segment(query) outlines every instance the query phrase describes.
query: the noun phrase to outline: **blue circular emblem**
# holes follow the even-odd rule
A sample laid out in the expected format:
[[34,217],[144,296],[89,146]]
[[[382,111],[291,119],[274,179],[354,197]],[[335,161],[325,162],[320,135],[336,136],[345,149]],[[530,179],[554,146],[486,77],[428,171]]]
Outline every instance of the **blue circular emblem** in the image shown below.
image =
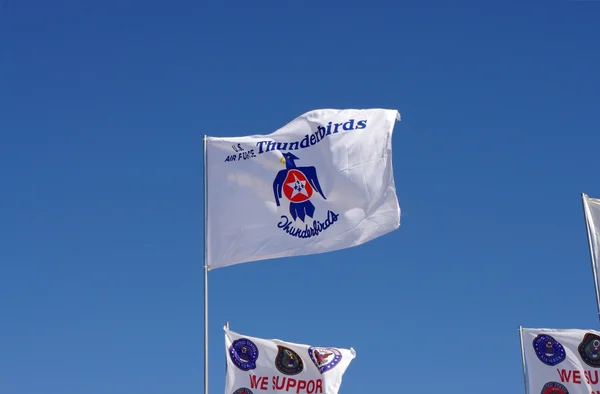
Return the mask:
[[337,366],[342,358],[341,352],[334,348],[323,348],[311,347],[307,350],[311,359],[321,373],[323,373]]
[[588,365],[595,368],[600,368],[600,336],[592,333],[586,333],[582,341],[578,347],[578,351],[583,361]]
[[543,334],[539,334],[533,341],[533,347],[537,356],[541,362],[545,364],[550,366],[554,366],[560,363],[565,360],[566,354],[563,346],[551,336]]
[[234,341],[229,349],[229,353],[231,361],[240,369],[244,371],[248,371],[256,368],[256,360],[258,359],[259,353],[257,346],[251,341],[247,339],[243,338]]

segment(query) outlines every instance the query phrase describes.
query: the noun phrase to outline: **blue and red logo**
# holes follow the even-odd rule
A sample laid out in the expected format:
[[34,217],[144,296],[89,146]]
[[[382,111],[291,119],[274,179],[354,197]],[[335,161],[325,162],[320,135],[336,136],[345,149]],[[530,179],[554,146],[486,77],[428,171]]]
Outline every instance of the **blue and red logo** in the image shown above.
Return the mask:
[[568,390],[565,386],[560,383],[556,382],[547,382],[543,387],[540,393],[541,394],[569,394]]
[[289,211],[294,221],[298,218],[304,222],[307,215],[313,219],[315,211],[315,206],[311,203],[310,199],[315,191],[320,194],[323,199],[326,199],[319,182],[315,166],[296,167],[295,161],[300,158],[289,152],[284,154],[280,161],[286,165],[286,169],[279,171],[273,183],[273,187],[274,195],[277,206],[280,206],[280,200],[284,195],[290,201]]
[[321,373],[328,371],[338,365],[342,358],[341,352],[337,349],[333,348],[326,348],[310,347],[308,350],[311,359],[315,365]]
[[[321,221],[315,219],[315,207],[311,200],[317,193],[326,201],[326,198],[319,181],[315,166],[309,166],[297,167],[295,161],[300,159],[290,152],[284,153],[280,161],[286,168],[278,172],[273,183],[273,191],[276,204],[280,206],[280,201],[284,196],[289,202],[289,212],[291,219],[286,215],[282,215],[278,227],[293,237],[302,238],[308,238],[315,237],[328,228],[338,220],[339,215],[330,210],[327,211],[325,220]],[[301,221],[300,227],[295,227],[297,220]],[[313,219],[311,224],[308,218]]]

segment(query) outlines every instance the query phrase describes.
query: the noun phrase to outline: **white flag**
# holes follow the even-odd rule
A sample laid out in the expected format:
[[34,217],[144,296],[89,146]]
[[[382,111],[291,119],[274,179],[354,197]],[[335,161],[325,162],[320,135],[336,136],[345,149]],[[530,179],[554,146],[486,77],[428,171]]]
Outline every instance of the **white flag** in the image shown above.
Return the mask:
[[599,282],[598,272],[600,272],[599,266],[600,258],[600,199],[592,198],[588,197],[586,194],[582,194],[583,203],[588,235],[589,243],[595,287],[596,287],[596,292],[598,311],[600,315],[600,299],[598,299],[599,295]]
[[278,393],[311,394],[337,394],[341,384],[343,375],[350,363],[356,356],[354,349],[345,349],[330,347],[318,347],[281,341],[276,339],[269,340],[241,335],[225,328],[225,340],[227,365],[225,394],[259,394]]
[[207,200],[207,263],[212,269],[246,262],[283,257],[321,253],[359,245],[397,229],[400,224],[400,208],[396,194],[392,166],[392,133],[399,111],[382,109],[352,110],[321,109],[305,113],[272,134],[225,138],[208,137],[206,142]]
[[525,361],[527,374],[528,394],[595,394],[600,391],[600,332],[592,330],[570,329],[527,329],[523,328],[522,335]]

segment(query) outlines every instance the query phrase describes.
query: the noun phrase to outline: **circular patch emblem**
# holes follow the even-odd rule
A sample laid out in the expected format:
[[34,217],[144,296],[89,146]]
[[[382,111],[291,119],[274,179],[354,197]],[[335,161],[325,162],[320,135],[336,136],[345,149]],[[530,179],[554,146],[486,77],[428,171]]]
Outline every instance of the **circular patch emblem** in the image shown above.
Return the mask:
[[547,382],[543,387],[540,394],[569,394],[567,388],[563,385],[559,383],[555,382]]
[[583,361],[588,365],[596,368],[600,367],[600,336],[591,333],[587,333],[584,337],[578,348],[578,351]]
[[303,172],[296,169],[290,169],[287,174],[286,178],[283,184],[283,192],[288,199],[292,202],[297,203],[307,201],[311,197],[313,193],[313,189]]
[[537,356],[543,363],[547,365],[552,366],[556,365],[565,360],[566,354],[563,346],[551,336],[543,334],[539,334],[533,341],[533,347],[535,352]]
[[233,394],[253,394],[253,393],[250,389],[243,387],[242,387],[233,392]]
[[275,365],[278,371],[286,375],[295,375],[303,371],[304,366],[301,357],[297,353],[290,349],[286,347],[282,346],[278,346],[278,353],[275,360]]
[[244,371],[252,370],[256,368],[256,361],[259,355],[258,349],[254,343],[247,339],[243,338],[234,341],[229,349],[229,353],[231,361],[240,369]]
[[314,364],[315,364],[321,373],[323,373],[337,366],[342,358],[342,356],[339,350],[332,348],[324,348],[310,347],[308,350],[309,355]]

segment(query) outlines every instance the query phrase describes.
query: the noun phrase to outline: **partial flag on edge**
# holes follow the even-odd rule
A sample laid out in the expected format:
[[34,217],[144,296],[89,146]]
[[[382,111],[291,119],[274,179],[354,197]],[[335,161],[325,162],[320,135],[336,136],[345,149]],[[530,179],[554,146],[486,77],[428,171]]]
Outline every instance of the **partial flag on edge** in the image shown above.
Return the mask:
[[600,315],[600,302],[599,281],[598,272],[600,272],[599,266],[600,258],[600,199],[590,197],[583,193],[582,196],[589,246],[590,254],[596,294],[596,298],[598,310],[598,314]]
[[521,341],[526,390],[527,394],[594,394],[600,391],[600,332],[592,330],[571,329],[521,328]]
[[347,349],[331,347],[319,347],[293,343],[275,339],[265,339],[247,336],[234,332],[224,326],[225,334],[226,359],[227,365],[225,394],[267,394],[272,393],[317,394],[337,394],[341,385],[343,376],[356,354],[353,348]]
[[207,205],[207,264],[212,269],[253,261],[328,252],[360,245],[397,229],[400,224],[400,207],[396,193],[392,164],[392,134],[395,123],[400,117],[398,111],[385,109],[321,109],[305,113],[271,134],[221,138],[206,137]]

